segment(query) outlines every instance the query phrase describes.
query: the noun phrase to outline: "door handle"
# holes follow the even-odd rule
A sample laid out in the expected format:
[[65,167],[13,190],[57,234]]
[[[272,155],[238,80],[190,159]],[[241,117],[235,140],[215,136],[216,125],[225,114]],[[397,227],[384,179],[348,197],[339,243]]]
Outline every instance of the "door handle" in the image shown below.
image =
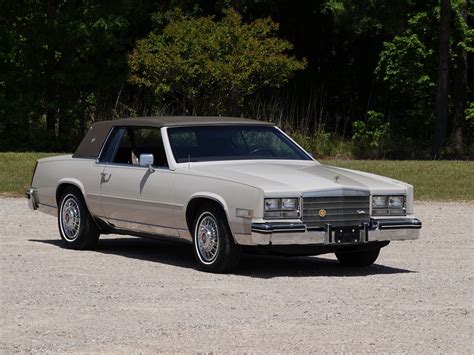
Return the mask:
[[102,178],[102,180],[107,181],[108,181],[111,175],[110,173],[102,172],[100,174]]

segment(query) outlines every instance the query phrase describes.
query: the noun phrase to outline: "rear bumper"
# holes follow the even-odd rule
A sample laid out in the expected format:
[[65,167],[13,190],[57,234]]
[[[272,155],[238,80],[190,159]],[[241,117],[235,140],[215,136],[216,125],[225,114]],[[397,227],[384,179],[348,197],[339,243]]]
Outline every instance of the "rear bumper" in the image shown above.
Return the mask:
[[26,191],[25,196],[28,200],[28,205],[30,208],[30,209],[34,210],[38,209],[38,204],[37,193],[36,189],[32,188],[30,188]]
[[411,240],[418,239],[422,224],[419,219],[412,217],[406,217],[394,219],[371,219],[369,223],[353,228],[354,239],[347,238],[340,240],[338,236],[338,227],[327,225],[323,227],[309,230],[304,223],[277,223],[273,222],[257,223],[251,223],[251,234],[239,234],[235,235],[236,242],[241,245],[312,245],[316,244],[325,245],[349,245],[362,244],[377,241]]

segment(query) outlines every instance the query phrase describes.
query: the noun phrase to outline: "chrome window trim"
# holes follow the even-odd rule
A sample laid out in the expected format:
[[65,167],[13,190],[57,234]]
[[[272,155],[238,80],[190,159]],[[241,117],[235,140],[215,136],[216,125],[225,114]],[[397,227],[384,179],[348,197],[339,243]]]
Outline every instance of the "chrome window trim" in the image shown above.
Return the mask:
[[[137,164],[133,164],[115,163],[98,163],[106,165],[106,167],[113,167],[132,168],[138,168],[147,170],[150,168],[147,166],[142,166]],[[167,167],[161,167],[152,165],[152,167],[156,170],[167,171],[169,171],[172,170]]]
[[110,137],[116,126],[112,126],[109,130],[108,134],[107,134],[106,138],[103,143],[98,155],[95,160],[96,165],[97,164],[102,164],[106,162],[101,162],[100,159],[103,153],[103,151],[106,145],[109,141]]
[[[103,153],[103,151],[111,136],[115,129],[119,129],[123,128],[122,137],[127,128],[131,127],[148,128],[156,129],[160,130],[161,135],[163,144],[164,144],[163,134],[162,133],[162,129],[160,128],[149,126],[112,126],[108,133],[107,138],[106,138],[98,156],[95,161],[95,164],[100,165],[135,168],[150,169],[146,166],[141,166],[137,164],[132,164],[118,163],[102,161],[100,159]],[[168,164],[168,167],[158,166],[152,165],[153,168],[163,171],[171,171],[169,162],[168,155],[165,148],[164,150]],[[118,144],[114,149],[114,154],[114,158],[118,148]],[[119,142],[120,142],[122,138],[121,136]]]
[[[246,126],[246,124],[224,124],[216,124],[212,125],[206,124],[203,125],[199,124],[192,124],[180,126],[165,126],[162,128],[166,132],[167,142],[169,146],[171,158],[175,166],[180,164],[184,165],[190,163],[188,162],[177,162],[172,148],[171,143],[169,140],[168,129],[173,128],[179,127],[180,128],[184,127],[207,126],[213,127],[218,126]],[[258,124],[257,124],[251,126],[261,126],[274,128],[280,132],[304,154],[309,160],[299,159],[269,159],[272,160],[298,161],[314,161],[320,164],[317,160],[296,142],[276,125]],[[221,162],[234,161],[232,160],[217,160],[215,161],[210,161],[190,162],[191,163]],[[254,161],[260,161],[264,159],[241,159],[243,160],[235,160],[239,162],[247,160]]]
[[[276,125],[271,126],[275,128],[279,131],[288,139],[294,144],[309,158],[311,158],[308,160],[319,162],[309,153],[300,145],[292,138]],[[301,160],[304,161],[306,160]]]

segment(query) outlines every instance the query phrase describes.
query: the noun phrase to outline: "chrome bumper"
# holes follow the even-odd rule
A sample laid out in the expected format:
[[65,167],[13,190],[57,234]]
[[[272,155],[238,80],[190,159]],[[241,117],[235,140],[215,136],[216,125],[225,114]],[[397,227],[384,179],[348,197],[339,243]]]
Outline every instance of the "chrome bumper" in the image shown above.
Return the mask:
[[411,240],[418,239],[422,224],[419,219],[412,217],[408,218],[386,219],[371,219],[370,222],[358,227],[354,227],[353,231],[356,236],[354,240],[342,240],[338,239],[337,233],[340,228],[329,225],[319,228],[307,229],[305,224],[299,223],[274,223],[270,222],[262,223],[251,223],[251,234],[236,234],[235,237],[237,243],[241,245],[304,245],[311,244],[334,245],[361,244],[374,241],[382,241]]
[[37,192],[35,189],[31,188],[26,191],[25,196],[28,200],[28,204],[30,208],[30,209],[34,210],[38,209],[38,205]]

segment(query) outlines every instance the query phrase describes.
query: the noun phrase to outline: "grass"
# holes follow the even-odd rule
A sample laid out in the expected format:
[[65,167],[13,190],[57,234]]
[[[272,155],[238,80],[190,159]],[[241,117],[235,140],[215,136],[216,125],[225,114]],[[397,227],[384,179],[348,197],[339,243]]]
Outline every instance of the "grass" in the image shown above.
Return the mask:
[[415,200],[460,201],[470,201],[474,200],[474,161],[412,161],[364,160],[325,160],[320,162],[329,165],[363,171],[390,177],[414,185]]
[[50,156],[58,155],[61,153],[14,153],[9,152],[5,153],[0,153],[0,196],[23,196],[26,191],[30,186],[32,174],[36,160],[42,158]]
[[[415,188],[415,199],[420,200],[455,201],[474,201],[474,161],[413,161],[351,160],[322,160],[324,164],[369,172],[386,176],[413,184]],[[56,155],[60,153],[0,153],[0,195],[7,196],[22,196],[30,184],[31,176],[36,160],[48,156]]]

